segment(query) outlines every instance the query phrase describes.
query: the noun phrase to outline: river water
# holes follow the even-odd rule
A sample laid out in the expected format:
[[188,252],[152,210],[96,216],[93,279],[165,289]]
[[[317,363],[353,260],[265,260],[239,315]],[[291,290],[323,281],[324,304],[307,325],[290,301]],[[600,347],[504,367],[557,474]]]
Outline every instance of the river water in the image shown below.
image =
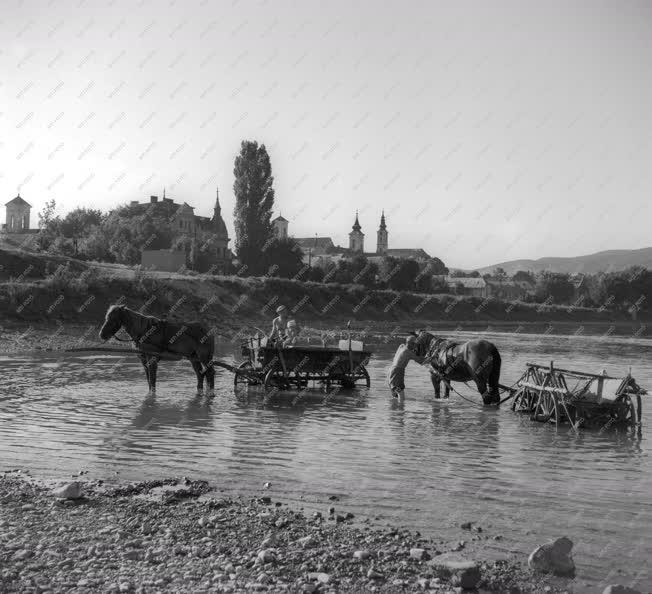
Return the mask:
[[[288,401],[264,403],[259,387],[235,393],[231,373],[218,371],[215,398],[209,401],[194,394],[194,375],[188,362],[161,362],[157,396],[148,396],[142,368],[135,358],[110,355],[31,354],[0,356],[0,470],[22,468],[37,476],[64,478],[85,469],[89,477],[110,480],[138,480],[180,475],[206,479],[228,493],[261,493],[263,483],[271,481],[270,495],[324,510],[330,494],[339,495],[337,506],[362,516],[421,530],[422,534],[448,539],[470,538],[458,528],[461,522],[473,521],[502,540],[486,540],[484,552],[498,557],[516,553],[527,555],[538,543],[566,534],[575,542],[574,556],[578,570],[575,591],[591,591],[608,582],[633,583],[641,590],[651,590],[652,482],[652,396],[643,398],[643,427],[640,436],[631,431],[579,431],[531,422],[528,417],[512,413],[507,404],[500,410],[478,406],[478,394],[461,383],[455,386],[469,401],[453,394],[449,401],[434,401],[427,372],[413,363],[408,367],[406,402],[400,406],[391,398],[384,379],[395,345],[371,344],[374,355],[370,363],[371,387],[341,393],[328,401],[318,389],[297,405]],[[513,384],[529,361],[594,372],[605,369],[612,375],[626,374],[629,366],[640,385],[652,389],[652,341],[643,339],[496,334],[488,337],[498,345],[503,361],[502,383]],[[235,360],[233,344],[217,347],[223,360]]]

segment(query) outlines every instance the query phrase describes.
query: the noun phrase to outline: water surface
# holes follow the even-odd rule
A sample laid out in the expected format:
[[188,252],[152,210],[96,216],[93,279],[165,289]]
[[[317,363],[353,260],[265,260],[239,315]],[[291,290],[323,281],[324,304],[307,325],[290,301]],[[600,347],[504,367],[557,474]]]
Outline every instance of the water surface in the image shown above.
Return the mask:
[[[579,431],[535,423],[510,411],[483,408],[472,388],[455,384],[467,401],[454,394],[449,401],[433,401],[427,372],[412,363],[407,371],[407,401],[400,407],[391,397],[383,381],[394,348],[384,344],[373,345],[374,355],[369,367],[373,385],[329,397],[316,389],[298,403],[264,403],[260,389],[234,392],[232,374],[218,371],[215,398],[210,401],[194,394],[194,375],[188,363],[162,363],[159,369],[159,389],[155,397],[148,396],[142,368],[135,358],[110,355],[30,354],[0,357],[0,469],[25,468],[35,475],[61,478],[85,469],[93,479],[132,480],[183,475],[207,479],[229,493],[260,492],[263,482],[272,482],[271,495],[322,507],[330,494],[340,495],[340,506],[357,514],[421,530],[423,534],[460,539],[459,523],[471,520],[504,539],[487,541],[486,551],[497,556],[515,552],[526,554],[544,540],[567,534],[575,543],[574,555],[578,568],[577,591],[592,590],[607,582],[636,583],[639,589],[652,590],[649,561],[652,520],[651,402],[644,397],[643,428],[640,437],[630,431]],[[503,383],[512,384],[523,371],[526,360],[599,373],[604,367],[612,375],[626,374],[629,366],[641,386],[652,388],[652,342],[641,339],[496,334],[491,337],[503,353]],[[222,359],[234,361],[233,346],[225,343],[219,348]]]

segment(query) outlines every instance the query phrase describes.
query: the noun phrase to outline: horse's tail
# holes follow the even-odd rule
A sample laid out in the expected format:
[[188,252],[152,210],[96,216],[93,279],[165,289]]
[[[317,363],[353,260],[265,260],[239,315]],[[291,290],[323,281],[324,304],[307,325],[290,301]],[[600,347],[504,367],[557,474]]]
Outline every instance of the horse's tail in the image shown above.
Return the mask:
[[492,360],[492,364],[488,379],[488,384],[492,391],[494,390],[498,391],[501,369],[502,360],[497,348],[493,344],[492,347],[491,354]]

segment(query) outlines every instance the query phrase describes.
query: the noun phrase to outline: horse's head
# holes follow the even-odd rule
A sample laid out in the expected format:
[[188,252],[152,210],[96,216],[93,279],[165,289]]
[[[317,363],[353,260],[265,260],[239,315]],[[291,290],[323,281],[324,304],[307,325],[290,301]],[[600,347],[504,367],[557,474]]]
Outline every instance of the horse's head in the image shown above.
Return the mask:
[[420,356],[425,356],[428,352],[431,342],[435,338],[435,336],[424,330],[420,330],[416,332],[416,354]]
[[125,306],[121,305],[111,305],[107,311],[104,323],[100,330],[99,335],[102,340],[107,340],[113,336],[123,325],[123,317],[125,309]]

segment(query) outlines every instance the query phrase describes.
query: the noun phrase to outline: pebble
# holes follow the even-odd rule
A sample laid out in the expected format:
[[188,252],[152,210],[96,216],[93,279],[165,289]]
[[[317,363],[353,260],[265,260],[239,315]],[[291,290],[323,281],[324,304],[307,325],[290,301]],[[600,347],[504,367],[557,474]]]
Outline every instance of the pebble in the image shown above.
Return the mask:
[[367,578],[376,580],[379,579],[384,579],[384,575],[381,573],[377,571],[372,568],[370,568],[367,573]]
[[353,558],[360,560],[364,560],[370,557],[370,552],[367,550],[358,550],[353,553]]
[[272,549],[262,549],[258,554],[256,558],[259,563],[268,563],[276,561],[276,555]]
[[27,549],[22,549],[13,554],[12,560],[20,561],[25,560],[30,558],[35,555],[34,554],[31,550]]
[[312,572],[308,574],[308,579],[312,581],[316,581],[320,583],[325,584],[329,583],[331,578],[329,574],[321,572]]
[[642,594],[639,590],[634,589],[627,586],[620,585],[614,584],[616,585],[609,585],[603,590],[602,594]]
[[571,551],[573,547],[573,542],[566,537],[562,537],[538,547],[530,554],[528,561],[528,566],[536,571],[544,573],[550,573],[560,576],[572,576],[575,572],[575,565],[571,555]]
[[422,560],[426,560],[430,557],[429,556],[426,550],[422,548],[411,548],[409,554],[410,558],[421,561]]
[[82,492],[80,483],[76,482],[71,482],[53,490],[52,493],[56,498],[65,499],[78,499],[82,497]]

